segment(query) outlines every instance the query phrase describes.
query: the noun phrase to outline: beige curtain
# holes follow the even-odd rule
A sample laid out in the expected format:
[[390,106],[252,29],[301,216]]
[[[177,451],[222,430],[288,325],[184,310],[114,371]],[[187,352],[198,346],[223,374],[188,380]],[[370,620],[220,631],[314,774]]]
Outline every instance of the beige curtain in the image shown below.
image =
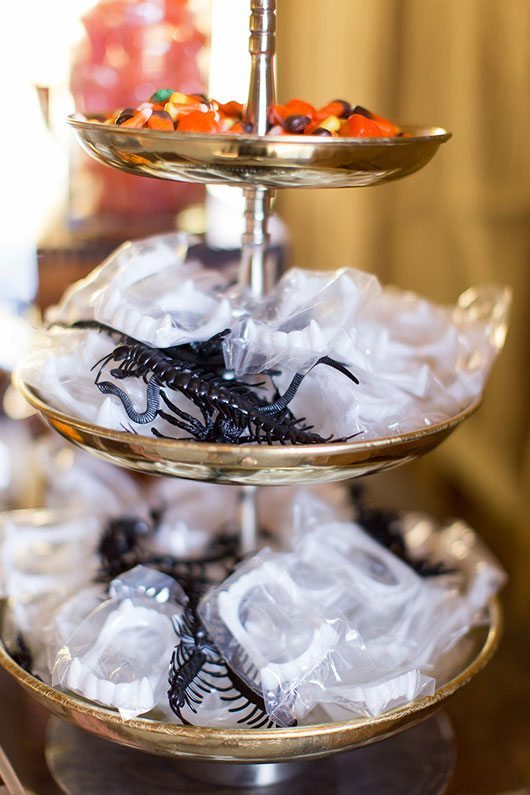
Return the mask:
[[458,294],[473,284],[498,281],[513,286],[514,305],[507,345],[495,367],[481,411],[424,462],[460,491],[484,519],[483,531],[512,574],[511,601],[519,616],[530,621],[530,522],[528,518],[530,483],[530,300],[529,250],[530,190],[530,0],[290,0],[279,0],[279,92],[284,99],[297,96],[321,103],[339,97],[373,108],[376,112],[404,121],[438,124],[452,130],[454,137],[422,172],[401,182],[370,189],[284,192],[278,205],[293,234],[294,261],[301,266],[327,268],[351,265],[375,272],[383,280],[417,291],[439,302],[453,302]]

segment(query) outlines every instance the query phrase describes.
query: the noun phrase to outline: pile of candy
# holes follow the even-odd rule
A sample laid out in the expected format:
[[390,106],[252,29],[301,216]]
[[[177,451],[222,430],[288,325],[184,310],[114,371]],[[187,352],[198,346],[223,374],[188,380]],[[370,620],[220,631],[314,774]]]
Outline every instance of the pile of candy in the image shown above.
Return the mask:
[[[135,107],[129,107],[115,112],[106,119],[105,123],[135,129],[146,128],[156,130],[195,133],[212,133],[247,134],[253,132],[252,124],[245,120],[245,109],[242,104],[234,101],[220,103],[201,94],[188,95],[168,89],[159,89],[146,101]],[[392,122],[358,105],[354,107],[346,100],[334,100],[318,109],[301,99],[293,99],[285,104],[273,104],[269,110],[268,129],[267,134],[273,136],[298,135],[357,138],[403,137],[407,135]]]

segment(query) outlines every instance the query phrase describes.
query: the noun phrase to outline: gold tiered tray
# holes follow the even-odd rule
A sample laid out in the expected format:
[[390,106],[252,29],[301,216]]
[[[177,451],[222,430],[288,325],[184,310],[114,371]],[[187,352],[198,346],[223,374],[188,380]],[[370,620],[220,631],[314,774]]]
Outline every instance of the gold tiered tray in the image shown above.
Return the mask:
[[118,713],[56,690],[24,671],[10,656],[0,642],[0,665],[17,680],[24,690],[54,715],[107,740],[159,755],[220,762],[259,763],[313,759],[348,750],[388,737],[424,719],[477,674],[494,654],[502,632],[502,614],[498,603],[494,598],[489,605],[487,625],[476,629],[460,641],[451,654],[452,666],[449,659],[445,663],[449,671],[445,683],[438,687],[433,696],[423,698],[387,712],[378,717],[360,718],[348,721],[289,728],[259,730],[197,727],[162,723],[146,719],[122,720]]
[[420,169],[428,163],[441,145],[452,136],[440,127],[401,126],[410,137],[367,139],[323,139],[317,136],[297,136],[271,137],[160,132],[147,129],[133,130],[96,121],[82,121],[73,116],[68,119],[83,148],[93,157],[102,163],[132,174],[186,182],[274,188],[330,188],[366,186],[402,178]]
[[282,485],[336,481],[361,476],[397,466],[412,460],[434,449],[478,408],[479,401],[475,401],[454,417],[437,424],[399,435],[361,441],[307,445],[272,446],[264,445],[236,445],[162,439],[103,428],[64,414],[51,406],[18,375],[15,379],[15,385],[26,399],[54,429],[70,442],[98,457],[124,467],[145,473],[230,484],[251,485]]
[[[408,137],[368,139],[325,139],[308,136],[266,137],[267,110],[274,102],[275,0],[251,0],[250,49],[252,68],[247,112],[256,134],[243,136],[183,134],[119,128],[98,120],[84,121],[72,116],[69,121],[84,149],[98,161],[129,173],[178,181],[224,184],[246,188],[246,227],[242,242],[241,283],[248,284],[255,298],[264,294],[266,283],[267,224],[273,188],[363,187],[402,178],[424,167],[451,134],[441,128],[402,126]],[[446,663],[446,673],[433,696],[417,700],[377,717],[283,729],[254,730],[181,726],[144,719],[122,720],[118,713],[55,690],[18,667],[0,641],[0,663],[26,691],[57,716],[100,737],[150,753],[208,761],[262,763],[317,758],[380,740],[421,721],[479,672],[495,652],[501,632],[501,613],[497,601],[491,600],[486,623],[462,639]],[[19,374],[14,380],[21,393],[61,436],[100,458],[145,473],[245,486],[243,494],[253,509],[242,522],[244,536],[256,540],[255,486],[326,482],[368,474],[402,464],[432,450],[477,409],[479,401],[473,402],[452,418],[438,424],[387,438],[305,446],[243,446],[162,439],[109,430],[69,416],[50,406]]]

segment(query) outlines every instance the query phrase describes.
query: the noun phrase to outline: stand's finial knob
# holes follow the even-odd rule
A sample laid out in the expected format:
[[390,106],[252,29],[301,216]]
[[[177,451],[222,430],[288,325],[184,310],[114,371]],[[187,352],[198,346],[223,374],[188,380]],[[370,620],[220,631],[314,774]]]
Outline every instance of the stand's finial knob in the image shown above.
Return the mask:
[[253,131],[259,135],[265,135],[267,128],[267,116],[268,108],[275,102],[275,85],[274,66],[276,19],[276,0],[250,0],[250,31],[249,50],[251,57],[251,71],[247,112],[248,121],[253,125]]

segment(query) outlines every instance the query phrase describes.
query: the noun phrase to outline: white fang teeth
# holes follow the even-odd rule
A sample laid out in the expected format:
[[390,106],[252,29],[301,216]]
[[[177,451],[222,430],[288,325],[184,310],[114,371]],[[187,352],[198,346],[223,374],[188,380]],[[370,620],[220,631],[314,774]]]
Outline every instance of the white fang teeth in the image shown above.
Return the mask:
[[112,705],[114,701],[115,695],[115,684],[107,680],[99,680],[98,685],[98,693],[97,700],[102,703],[108,705]]
[[[66,646],[58,656],[53,676],[54,682],[76,692],[90,700],[118,709],[125,719],[148,712],[156,705],[158,692],[167,680],[167,669],[175,641],[175,633],[171,620],[177,608],[172,605],[159,604],[151,599],[134,601],[130,598],[124,598],[117,606],[111,605],[103,621],[99,618],[92,630],[92,646],[78,657],[72,657]],[[135,666],[136,653],[131,645],[136,631],[149,651],[139,654],[139,663]],[[130,680],[131,672],[136,678]]]
[[156,701],[151,683],[147,677],[117,684],[105,679],[100,679],[78,658],[74,658],[69,668],[66,683],[69,689],[79,693],[88,699],[118,709],[131,710],[133,705],[143,712],[147,712],[155,706]]
[[67,682],[67,686],[72,690],[76,691],[79,689],[82,671],[83,667],[80,662],[79,658],[74,658],[71,663],[68,670]]
[[150,708],[146,705],[154,705],[155,701],[153,690],[151,685],[147,677],[145,677],[140,681],[139,694],[139,705],[143,708]]
[[84,681],[84,691],[87,698],[91,700],[97,700],[98,694],[98,683],[99,681],[92,671],[88,671]]

